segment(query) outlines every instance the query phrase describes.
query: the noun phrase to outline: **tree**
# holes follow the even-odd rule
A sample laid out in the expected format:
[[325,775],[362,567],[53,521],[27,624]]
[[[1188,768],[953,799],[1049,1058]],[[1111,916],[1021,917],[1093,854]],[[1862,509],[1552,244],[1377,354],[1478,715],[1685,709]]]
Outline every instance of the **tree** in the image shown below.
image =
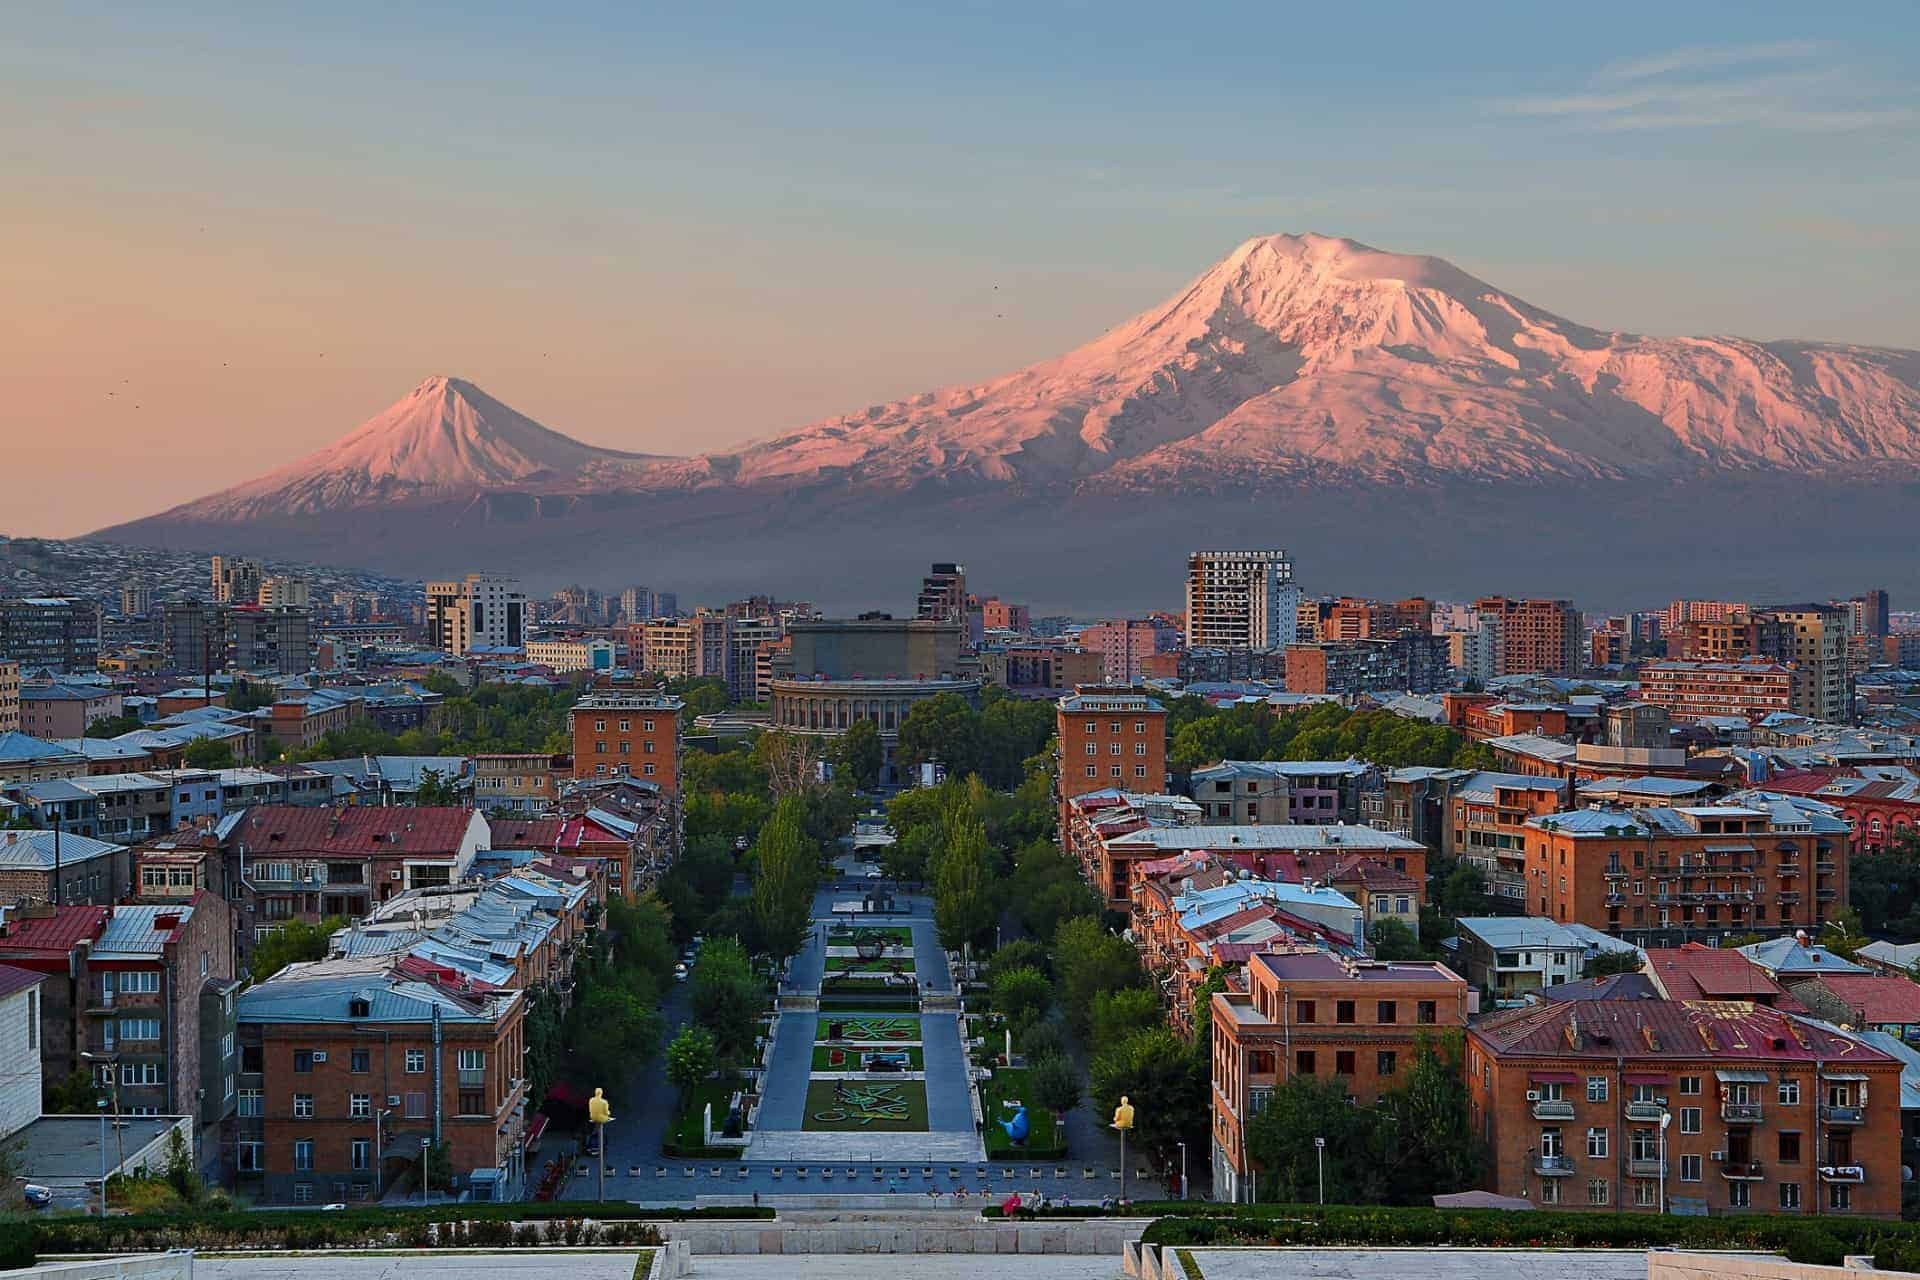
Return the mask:
[[452,780],[437,769],[428,768],[422,770],[417,784],[413,802],[416,807],[459,807],[462,802],[460,794]]
[[85,737],[99,739],[114,738],[140,729],[144,726],[138,716],[133,715],[101,717],[89,723],[85,730]]
[[823,757],[819,739],[811,735],[772,730],[759,734],[750,754],[753,761],[766,778],[769,793],[775,799],[806,792],[821,785],[820,766]]
[[1143,984],[1146,980],[1133,947],[1125,940],[1106,931],[1097,920],[1081,916],[1063,923],[1054,936],[1053,955],[1057,1006],[1062,1009],[1070,1024],[1083,1036],[1090,1030],[1093,1001],[1100,993]]
[[657,1054],[663,1025],[657,1012],[637,994],[614,985],[601,984],[588,988],[575,1004],[568,1040],[579,1066],[593,1080],[609,1084],[631,1077]]
[[728,841],[712,835],[688,840],[685,852],[659,881],[656,891],[669,917],[672,937],[684,944],[694,935],[710,932],[708,925],[713,915],[727,899],[735,876],[734,854]]
[[678,960],[671,936],[671,921],[667,908],[658,897],[650,893],[634,900],[614,896],[607,904],[606,931],[611,938],[616,971],[628,986],[644,989],[650,997],[657,997],[669,979]]
[[1136,1032],[1162,1025],[1165,1019],[1158,996],[1152,989],[1144,987],[1130,987],[1098,993],[1094,998],[1091,1013],[1091,1044],[1096,1050],[1120,1042]]
[[49,1114],[94,1114],[103,1091],[91,1073],[83,1068],[77,1068],[61,1080],[49,1083],[45,1091],[45,1112]]
[[1330,1076],[1293,1076],[1274,1087],[1265,1109],[1245,1121],[1245,1149],[1260,1172],[1257,1184],[1260,1200],[1281,1203],[1313,1203],[1318,1196],[1323,1165],[1316,1139],[1324,1140],[1324,1170],[1327,1202],[1353,1204],[1376,1203],[1384,1197],[1385,1180],[1373,1159],[1378,1118],[1373,1109],[1355,1107],[1349,1102],[1345,1082]]
[[1079,1105],[1083,1093],[1079,1072],[1070,1059],[1062,1055],[1044,1059],[1030,1067],[1028,1083],[1036,1101],[1051,1113],[1053,1122],[1053,1136],[1056,1144],[1061,1123],[1066,1115]]
[[1473,863],[1462,860],[1449,873],[1441,886],[1440,903],[1441,910],[1450,916],[1473,916],[1485,908],[1486,884],[1483,872]]
[[1477,1184],[1488,1154],[1470,1124],[1466,1083],[1462,1070],[1463,1037],[1456,1031],[1438,1042],[1424,1035],[1417,1038],[1412,1061],[1402,1086],[1382,1096],[1377,1108],[1383,1122],[1377,1129],[1376,1160],[1388,1177],[1387,1198],[1399,1204],[1430,1203],[1431,1195],[1468,1189]]
[[325,957],[332,935],[348,925],[347,917],[335,916],[316,924],[291,919],[257,942],[250,959],[249,972],[254,983],[264,981],[291,963],[318,960]]
[[1605,976],[1640,972],[1644,959],[1637,951],[1621,949],[1603,949],[1587,963],[1584,974],[1588,978],[1596,978]]
[[690,1025],[683,1028],[668,1045],[666,1056],[668,1080],[678,1089],[683,1100],[713,1071],[716,1061],[716,1049],[713,1034],[704,1026]]
[[1031,1025],[1021,1034],[1016,1037],[1016,1043],[1031,1067],[1052,1058],[1062,1058],[1072,1061],[1066,1037],[1057,1024],[1049,1020],[1042,1020]]
[[762,830],[754,850],[757,867],[751,895],[752,911],[761,946],[779,962],[799,951],[809,926],[813,894],[818,881],[819,861],[816,847],[807,842],[801,827],[802,803],[796,795],[783,798]]
[[1862,933],[1903,943],[1920,940],[1920,842],[1907,827],[1896,828],[1889,846],[1879,853],[1855,852],[1849,859],[1847,900],[1860,917]]
[[1032,939],[1016,939],[1005,943],[992,953],[989,963],[989,976],[996,975],[1004,970],[1025,967],[1030,967],[1045,973],[1048,963],[1047,951]]
[[909,767],[935,761],[944,766],[950,778],[957,778],[978,772],[982,740],[978,713],[958,694],[944,693],[917,703],[901,723],[895,752],[896,760]]
[[1005,1017],[1017,1036],[1026,1028],[1044,1017],[1051,995],[1051,985],[1045,974],[1036,968],[1027,966],[1004,968],[994,966],[989,982],[990,1005],[993,1011]]
[[989,849],[984,824],[972,814],[956,814],[954,824],[948,831],[948,841],[933,869],[934,917],[942,947],[956,951],[968,942],[979,943],[992,928],[996,913],[988,867]]
[[225,741],[209,737],[200,737],[193,740],[183,752],[182,761],[185,766],[198,769],[214,770],[232,768],[235,762],[231,746]]
[[1090,1094],[1102,1116],[1110,1115],[1123,1095],[1136,1107],[1132,1140],[1163,1164],[1170,1162],[1181,1139],[1200,1148],[1210,1114],[1204,1073],[1197,1053],[1182,1039],[1164,1027],[1139,1031],[1095,1054],[1090,1071]]
[[884,762],[884,748],[879,731],[870,720],[856,720],[833,745],[832,759],[836,772],[856,788],[870,790],[878,786]]
[[721,937],[707,940],[692,975],[691,1005],[697,1022],[712,1034],[716,1055],[725,1063],[735,1066],[750,1059],[758,1032],[758,1018],[764,1002],[764,992],[743,946],[733,938]]
[[1367,931],[1374,958],[1385,961],[1404,961],[1420,959],[1423,954],[1419,938],[1411,928],[1401,921],[1389,918],[1376,921]]

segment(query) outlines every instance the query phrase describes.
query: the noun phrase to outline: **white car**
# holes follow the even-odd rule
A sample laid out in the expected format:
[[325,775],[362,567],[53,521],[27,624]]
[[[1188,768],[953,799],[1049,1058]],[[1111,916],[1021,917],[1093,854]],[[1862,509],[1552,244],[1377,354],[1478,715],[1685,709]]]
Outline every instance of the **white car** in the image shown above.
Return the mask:
[[677,963],[674,968],[674,976],[676,981],[687,981],[689,977],[689,967],[684,963]]
[[879,866],[869,866],[865,873],[865,878],[869,880],[878,880],[884,878],[884,871]]

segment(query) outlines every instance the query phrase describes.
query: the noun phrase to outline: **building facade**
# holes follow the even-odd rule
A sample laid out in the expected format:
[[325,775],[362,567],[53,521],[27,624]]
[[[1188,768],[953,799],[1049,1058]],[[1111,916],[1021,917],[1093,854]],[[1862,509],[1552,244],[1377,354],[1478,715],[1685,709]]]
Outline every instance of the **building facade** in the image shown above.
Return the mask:
[[1569,600],[1541,599],[1516,599],[1491,595],[1475,601],[1474,608],[1484,627],[1493,624],[1498,637],[1494,676],[1529,673],[1567,674],[1580,669],[1583,657],[1583,631],[1580,613]]
[[652,691],[607,690],[588,693],[569,711],[573,744],[573,776],[578,779],[603,778],[626,775],[652,782],[667,794],[678,796],[683,700]]
[[464,655],[474,648],[519,648],[524,644],[526,632],[526,597],[518,579],[477,573],[455,581],[430,582],[426,586],[428,632],[433,645],[450,653]]
[[1063,806],[1079,795],[1111,788],[1152,795],[1167,791],[1166,750],[1166,708],[1154,699],[1127,687],[1087,686],[1061,699],[1057,705],[1057,796]]
[[1273,651],[1296,641],[1300,589],[1294,584],[1291,560],[1284,550],[1198,551],[1188,554],[1186,593],[1187,647]]

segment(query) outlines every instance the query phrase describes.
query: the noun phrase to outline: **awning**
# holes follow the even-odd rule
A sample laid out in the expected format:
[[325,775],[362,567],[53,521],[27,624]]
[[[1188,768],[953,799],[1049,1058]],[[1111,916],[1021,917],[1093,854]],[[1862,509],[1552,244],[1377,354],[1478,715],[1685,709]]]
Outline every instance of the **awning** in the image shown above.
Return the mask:
[[1667,1074],[1642,1072],[1631,1072],[1623,1074],[1623,1079],[1627,1084],[1656,1085],[1667,1083],[1670,1078]]
[[1529,1081],[1536,1083],[1547,1083],[1574,1084],[1579,1082],[1580,1078],[1576,1073],[1568,1072],[1540,1071],[1529,1072]]
[[1871,1080],[1867,1074],[1848,1072],[1822,1071],[1822,1078],[1829,1081],[1850,1082],[1865,1082]]
[[1765,1084],[1771,1080],[1771,1076],[1765,1072],[1741,1070],[1718,1070],[1714,1073],[1721,1082],[1759,1084]]
[[530,1151],[537,1147],[549,1124],[549,1117],[543,1113],[538,1113],[529,1124],[525,1132],[525,1140],[526,1148]]
[[1728,853],[1754,853],[1759,851],[1752,843],[1735,843],[1733,844],[1711,844],[1704,846],[1704,851],[1709,854]]

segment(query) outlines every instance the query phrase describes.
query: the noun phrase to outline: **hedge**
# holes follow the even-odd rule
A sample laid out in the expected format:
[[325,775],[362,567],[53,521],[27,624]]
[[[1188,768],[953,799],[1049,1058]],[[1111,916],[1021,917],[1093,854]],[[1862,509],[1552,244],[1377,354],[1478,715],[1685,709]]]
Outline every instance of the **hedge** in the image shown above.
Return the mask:
[[661,1239],[653,1223],[660,1220],[773,1218],[771,1208],[640,1209],[629,1202],[537,1202],[517,1204],[456,1204],[415,1208],[357,1208],[337,1211],[211,1212],[94,1217],[42,1217],[31,1221],[32,1241],[40,1254],[152,1252],[173,1248],[272,1250],[372,1247],[528,1247],[546,1244],[657,1245]]
[[33,1267],[36,1263],[36,1240],[32,1226],[24,1222],[0,1223],[0,1270],[13,1270]]
[[[1920,1257],[1920,1223],[1833,1216],[1804,1217],[1750,1216],[1692,1217],[1630,1212],[1570,1212],[1438,1209],[1419,1207],[1233,1205],[1161,1202],[1129,1206],[1130,1215],[1163,1214],[1143,1235],[1144,1242],[1176,1246],[1237,1245],[1356,1245],[1545,1248],[1652,1248],[1757,1250],[1781,1254],[1799,1264],[1838,1265],[1847,1254],[1874,1254],[1884,1267]],[[1095,1216],[1098,1208],[1049,1211],[1043,1216]]]

